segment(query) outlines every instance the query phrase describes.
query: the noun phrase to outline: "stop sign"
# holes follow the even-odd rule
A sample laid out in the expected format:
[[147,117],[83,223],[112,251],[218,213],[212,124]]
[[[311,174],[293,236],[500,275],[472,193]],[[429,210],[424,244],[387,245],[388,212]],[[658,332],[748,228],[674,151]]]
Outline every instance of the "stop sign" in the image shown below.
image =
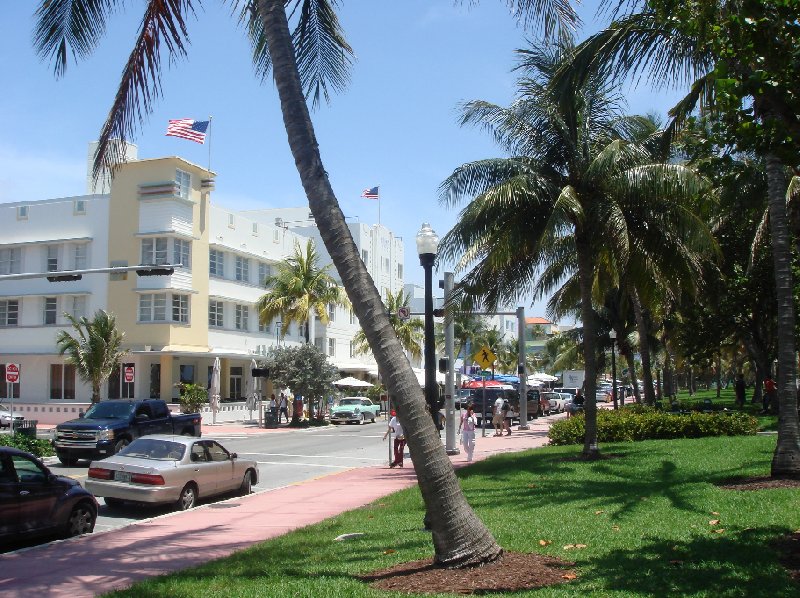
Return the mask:
[[19,364],[15,363],[5,363],[6,375],[6,383],[15,383],[19,382],[20,374]]
[[124,366],[124,383],[133,383],[135,379],[135,371],[134,366]]

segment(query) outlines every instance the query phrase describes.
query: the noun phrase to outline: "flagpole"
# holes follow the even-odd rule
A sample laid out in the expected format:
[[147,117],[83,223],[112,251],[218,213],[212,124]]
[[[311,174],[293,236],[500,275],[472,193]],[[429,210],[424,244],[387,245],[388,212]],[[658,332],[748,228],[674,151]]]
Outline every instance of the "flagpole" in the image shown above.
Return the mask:
[[208,144],[208,171],[211,172],[211,136],[210,138],[211,126],[213,117],[209,115],[209,119],[208,132],[206,137]]
[[378,196],[377,200],[378,206],[378,225],[380,228],[381,218],[381,213],[380,208],[381,204],[380,199],[380,186],[378,186]]

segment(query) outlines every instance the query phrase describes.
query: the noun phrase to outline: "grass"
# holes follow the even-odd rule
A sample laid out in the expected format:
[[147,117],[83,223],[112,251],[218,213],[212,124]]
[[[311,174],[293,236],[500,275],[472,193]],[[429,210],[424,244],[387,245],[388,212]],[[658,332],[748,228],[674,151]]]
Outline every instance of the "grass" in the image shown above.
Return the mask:
[[[712,400],[716,409],[721,409],[726,408],[730,410],[739,410],[735,403],[735,394],[733,388],[729,388],[720,390],[720,397],[718,400],[716,389],[705,390],[701,390],[690,396],[687,391],[678,391],[677,398],[682,407],[689,409],[702,404],[703,400],[707,398]],[[755,417],[759,420],[759,429],[763,431],[777,431],[778,427],[778,418],[774,415],[761,415],[762,405],[760,402],[756,403],[751,403],[753,388],[748,388],[746,392],[746,398],[743,411]],[[668,401],[664,401],[664,405],[668,405]]]
[[[535,551],[576,561],[579,578],[569,583],[513,596],[779,596],[798,595],[800,587],[789,579],[770,546],[770,540],[800,527],[797,490],[776,489],[753,492],[722,490],[714,484],[733,476],[766,475],[775,445],[774,438],[755,436],[608,444],[601,449],[620,458],[591,462],[564,460],[577,454],[576,447],[549,447],[520,454],[501,455],[458,471],[467,499],[506,550],[525,552]],[[433,556],[430,537],[420,529],[424,511],[417,488],[393,494],[370,505],[197,568],[143,582],[112,596],[159,598],[256,596],[351,597],[402,596],[394,593],[374,591],[353,576],[399,563]],[[336,535],[362,531],[365,535],[357,540],[334,542]],[[567,544],[587,544],[585,549],[564,550]]]

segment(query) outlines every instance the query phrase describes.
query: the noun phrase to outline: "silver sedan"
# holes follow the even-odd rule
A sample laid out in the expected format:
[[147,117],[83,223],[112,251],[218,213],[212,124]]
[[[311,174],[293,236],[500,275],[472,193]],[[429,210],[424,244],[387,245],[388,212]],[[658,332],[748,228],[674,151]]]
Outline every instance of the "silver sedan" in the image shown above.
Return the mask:
[[143,437],[135,440],[116,455],[91,463],[85,487],[96,496],[104,497],[106,505],[113,508],[122,505],[124,501],[147,503],[174,503],[178,509],[185,510],[193,508],[199,499],[231,492],[238,490],[241,495],[250,494],[252,485],[258,482],[258,465],[254,460],[239,459],[236,453],[231,453],[215,440],[159,434]]

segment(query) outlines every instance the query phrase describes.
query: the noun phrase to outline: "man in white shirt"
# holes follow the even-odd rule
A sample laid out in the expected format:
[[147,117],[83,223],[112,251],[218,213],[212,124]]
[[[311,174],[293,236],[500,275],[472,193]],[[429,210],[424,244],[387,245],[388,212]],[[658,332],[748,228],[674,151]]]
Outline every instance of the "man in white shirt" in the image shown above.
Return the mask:
[[494,436],[502,436],[504,417],[502,408],[503,408],[504,399],[501,395],[494,401],[493,414],[492,422],[495,429],[495,433]]

